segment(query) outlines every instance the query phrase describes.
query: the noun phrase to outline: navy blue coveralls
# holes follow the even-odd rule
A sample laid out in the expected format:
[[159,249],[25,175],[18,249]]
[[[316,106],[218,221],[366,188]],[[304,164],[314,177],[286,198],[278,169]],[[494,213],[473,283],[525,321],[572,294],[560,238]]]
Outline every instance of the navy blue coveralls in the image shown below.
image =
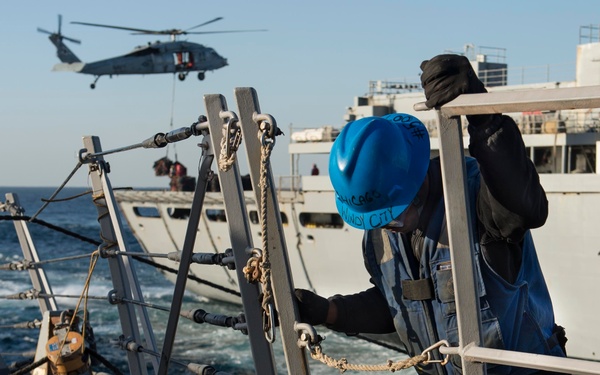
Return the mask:
[[[467,158],[468,185],[476,261],[484,343],[488,347],[564,356],[559,337],[565,333],[555,326],[552,305],[539,264],[529,229],[544,225],[548,211],[548,203],[533,163],[527,156],[520,132],[509,116],[495,115],[483,117],[470,116],[470,153],[475,159]],[[330,297],[338,309],[338,320],[329,328],[348,333],[383,333],[396,331],[410,355],[420,354],[427,347],[442,339],[457,345],[456,318],[454,308],[454,295],[447,238],[439,159],[432,159],[428,173],[430,188],[418,228],[410,234],[394,233],[384,229],[366,230],[363,245],[365,263],[375,287],[355,295]],[[444,368],[438,365],[430,365],[416,369],[421,373],[433,374],[460,373],[460,358],[456,357]],[[488,374],[528,374],[535,370],[488,365]],[[485,119],[486,124],[477,124],[479,119]]]

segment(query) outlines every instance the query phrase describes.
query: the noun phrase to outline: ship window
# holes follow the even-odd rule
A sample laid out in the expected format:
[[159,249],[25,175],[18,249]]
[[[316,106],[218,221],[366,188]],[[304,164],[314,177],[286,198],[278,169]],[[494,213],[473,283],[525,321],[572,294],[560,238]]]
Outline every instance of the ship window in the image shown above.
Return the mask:
[[190,209],[169,207],[167,210],[169,216],[175,219],[188,219],[190,215],[191,210]]
[[205,211],[207,217],[209,221],[226,222],[226,218],[225,211],[224,209],[208,209]]
[[343,221],[340,215],[336,213],[314,213],[304,212],[299,215],[300,222],[302,226],[309,228],[342,228],[344,225]]
[[133,207],[133,211],[136,216],[141,217],[155,218],[159,218],[160,216],[158,209],[155,207],[150,207],[136,206],[138,207]]
[[536,147],[533,151],[533,161],[536,169],[538,173],[556,173],[561,171],[557,162],[559,159],[556,154],[552,147]]
[[[253,210],[254,211],[250,211],[249,214],[250,221],[252,224],[256,224],[256,225],[260,223],[259,217],[257,211]],[[288,224],[288,219],[286,214],[282,212],[281,213],[281,220],[282,224]]]
[[595,173],[596,160],[595,153],[595,145],[580,145],[576,146],[573,146],[569,148],[570,161],[569,170],[570,173]]

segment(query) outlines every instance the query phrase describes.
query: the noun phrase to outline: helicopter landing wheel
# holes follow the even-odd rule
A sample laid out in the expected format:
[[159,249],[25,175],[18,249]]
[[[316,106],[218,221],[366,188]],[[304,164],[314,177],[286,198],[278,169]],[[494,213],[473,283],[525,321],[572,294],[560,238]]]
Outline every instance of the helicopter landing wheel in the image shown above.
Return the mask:
[[90,84],[90,88],[93,89],[95,89],[96,85],[96,83],[99,79],[100,77],[99,75],[94,77],[96,78],[94,79],[93,83]]
[[187,76],[183,73],[179,73],[178,75],[178,79],[181,81],[184,81],[186,77]]
[[204,80],[205,78],[205,73],[203,72],[199,72],[198,75],[198,79],[200,80]]

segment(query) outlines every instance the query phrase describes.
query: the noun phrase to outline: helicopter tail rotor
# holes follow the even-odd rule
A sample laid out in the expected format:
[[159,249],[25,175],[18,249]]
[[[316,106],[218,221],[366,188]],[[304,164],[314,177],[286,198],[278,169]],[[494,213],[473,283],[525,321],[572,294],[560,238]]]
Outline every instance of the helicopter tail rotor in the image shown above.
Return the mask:
[[62,41],[63,40],[67,40],[74,43],[79,44],[81,44],[81,41],[76,39],[72,38],[62,35],[61,31],[62,25],[62,15],[58,14],[58,31],[56,32],[51,32],[47,30],[43,29],[39,27],[37,29],[38,32],[44,33],[50,35],[50,39],[52,40],[54,39]]
[[79,40],[62,35],[61,31],[62,25],[62,15],[58,14],[58,32],[51,32],[47,30],[37,27],[37,31],[48,35],[51,42],[55,45],[57,52],[57,56],[61,62],[70,64],[72,63],[81,62],[81,60],[64,44],[63,40],[67,40],[74,43],[78,44],[82,43]]

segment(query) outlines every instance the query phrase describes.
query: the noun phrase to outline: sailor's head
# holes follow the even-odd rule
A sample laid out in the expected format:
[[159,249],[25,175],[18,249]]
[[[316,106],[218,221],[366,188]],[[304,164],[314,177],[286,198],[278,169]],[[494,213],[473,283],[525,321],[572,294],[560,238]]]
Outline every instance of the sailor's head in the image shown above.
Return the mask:
[[332,146],[329,162],[330,178],[335,191],[337,209],[344,221],[355,228],[368,229],[384,227],[398,231],[404,231],[417,224],[419,210],[422,201],[419,197],[419,190],[425,184],[430,155],[430,145],[427,129],[421,121],[408,114],[397,113],[379,117],[366,117],[349,123],[344,127]]

